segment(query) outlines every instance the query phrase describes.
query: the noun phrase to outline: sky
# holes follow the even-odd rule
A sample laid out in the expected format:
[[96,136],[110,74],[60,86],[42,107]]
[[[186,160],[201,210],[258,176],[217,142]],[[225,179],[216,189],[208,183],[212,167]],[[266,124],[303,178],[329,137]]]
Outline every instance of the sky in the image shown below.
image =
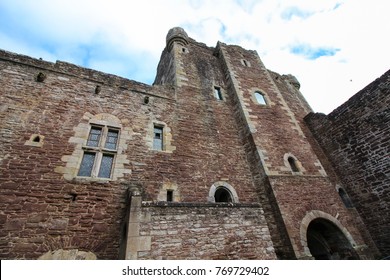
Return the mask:
[[165,44],[165,37],[170,28],[177,26],[183,27],[190,37],[214,48],[218,41],[256,51],[267,68],[281,74],[293,74],[301,83],[301,91],[315,112],[329,113],[390,68],[390,1],[380,0],[136,0],[0,0],[0,49],[22,54],[52,62],[59,60],[116,75],[148,84],[153,84],[159,59]]

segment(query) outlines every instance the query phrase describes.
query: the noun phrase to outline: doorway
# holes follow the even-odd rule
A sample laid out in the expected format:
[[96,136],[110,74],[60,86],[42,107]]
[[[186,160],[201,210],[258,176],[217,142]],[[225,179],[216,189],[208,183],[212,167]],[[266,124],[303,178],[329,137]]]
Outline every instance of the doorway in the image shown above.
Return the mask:
[[359,259],[359,257],[348,240],[340,229],[336,225],[329,221],[322,218],[318,218],[311,221],[307,229],[307,242],[311,255],[317,260],[326,260]]

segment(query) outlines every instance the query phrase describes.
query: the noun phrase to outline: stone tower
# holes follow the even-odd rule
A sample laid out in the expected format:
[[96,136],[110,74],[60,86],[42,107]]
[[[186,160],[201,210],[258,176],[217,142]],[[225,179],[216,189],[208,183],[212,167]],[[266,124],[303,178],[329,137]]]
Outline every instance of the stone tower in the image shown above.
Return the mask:
[[347,206],[340,196],[341,181],[304,122],[304,118],[311,110],[299,90],[299,83],[293,75],[280,75],[266,69],[256,52],[218,42],[215,48],[196,42],[182,28],[176,27],[168,32],[153,86],[147,85],[62,62],[49,63],[1,51],[1,96],[4,101],[1,108],[2,132],[1,167],[2,175],[0,218],[4,226],[0,256],[4,258],[67,258],[89,256],[105,259],[373,259],[378,252],[357,212]]

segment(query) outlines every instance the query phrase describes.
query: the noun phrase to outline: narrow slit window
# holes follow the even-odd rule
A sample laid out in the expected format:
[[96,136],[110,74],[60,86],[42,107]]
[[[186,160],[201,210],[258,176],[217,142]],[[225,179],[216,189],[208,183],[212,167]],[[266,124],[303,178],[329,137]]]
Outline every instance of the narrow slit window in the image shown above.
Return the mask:
[[222,95],[221,88],[219,87],[214,87],[214,95],[217,100],[223,100]]
[[118,135],[118,131],[116,130],[110,130],[112,129],[108,130],[107,139],[106,138],[105,148],[113,150],[116,150],[117,148]]
[[80,168],[78,174],[78,176],[84,176],[89,177],[91,176],[95,160],[96,153],[89,153],[85,152],[83,156],[83,157]]
[[346,208],[353,208],[353,206],[352,202],[349,197],[347,193],[343,190],[345,189],[340,188],[339,190],[338,188],[338,192],[340,197],[344,204]]
[[263,105],[267,105],[266,98],[265,100],[264,94],[263,94],[259,92],[255,92],[255,96],[256,100],[257,103]]
[[101,163],[98,175],[98,177],[103,178],[110,178],[111,176],[111,172],[113,164],[114,158],[114,156],[112,155],[107,154],[103,154]]
[[297,166],[295,159],[291,157],[289,157],[288,160],[289,164],[291,168],[292,172],[299,172],[299,168]]
[[100,127],[92,127],[88,138],[87,145],[87,146],[94,147],[98,147],[99,145],[100,140],[102,132],[102,128]]
[[155,126],[154,129],[153,149],[156,150],[163,150],[163,128],[161,127]]

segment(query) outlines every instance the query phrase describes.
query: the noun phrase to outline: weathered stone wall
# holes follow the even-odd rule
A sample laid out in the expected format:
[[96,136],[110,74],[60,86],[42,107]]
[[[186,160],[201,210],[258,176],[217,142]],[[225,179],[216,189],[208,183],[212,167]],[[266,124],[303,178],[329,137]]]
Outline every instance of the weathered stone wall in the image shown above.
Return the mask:
[[382,76],[355,95],[345,103],[328,115],[320,114],[311,114],[306,117],[306,121],[321,146],[329,158],[340,177],[342,184],[369,230],[378,248],[384,256],[390,255],[390,213],[389,209],[390,201],[390,156],[390,109],[390,70]]
[[[0,70],[0,102],[1,106],[0,113],[0,211],[1,231],[0,254],[1,258],[23,258],[34,259],[49,251],[61,249],[76,249],[94,252],[99,259],[118,259],[121,226],[126,210],[126,187],[123,183],[133,180],[142,181],[156,173],[156,167],[149,166],[149,172],[144,170],[155,156],[148,145],[147,139],[151,133],[149,126],[155,120],[163,120],[170,125],[174,116],[174,93],[172,89],[159,86],[153,87],[61,62],[54,64],[1,51]],[[121,136],[115,168],[113,180],[80,178],[76,177],[82,154],[75,158],[75,153],[81,141],[88,136],[90,118],[100,115],[111,116],[121,122]],[[47,77],[43,82],[37,82],[37,76],[40,71]],[[145,104],[143,99],[149,96],[149,103]],[[33,140],[35,136],[40,136],[38,143]],[[144,195],[151,198],[153,191]],[[95,92],[97,86],[101,87],[99,93]]]
[[248,205],[239,205],[197,204],[185,203],[187,204],[165,205],[144,204],[142,208],[143,215],[148,216],[148,220],[140,224],[140,236],[151,236],[150,250],[138,252],[138,259],[276,259],[275,253],[266,221],[262,210],[259,205],[254,204]]
[[[335,187],[340,181],[305,125],[303,118],[310,109],[298,89],[298,82],[291,76],[281,76],[266,69],[256,52],[219,43],[215,49],[188,38],[182,28],[170,33],[158,67],[155,84],[151,86],[62,62],[52,63],[0,51],[0,226],[0,258],[32,258],[79,251],[92,253],[99,259],[135,258],[170,259],[188,258],[221,259],[262,259],[311,257],[302,234],[302,222],[311,212],[340,226],[359,247],[369,245],[369,237],[363,238],[365,229],[355,211],[344,209]],[[90,128],[95,123],[120,130],[112,175],[109,179],[77,176]],[[213,192],[219,186],[226,187],[233,195],[234,205],[212,204]],[[163,127],[163,151],[153,150],[154,124]],[[257,104],[254,94],[257,89],[264,94],[267,105]],[[137,186],[137,199],[130,204],[128,194],[132,186]],[[295,158],[300,171],[293,171],[288,161],[289,156]],[[214,96],[216,86],[221,91],[222,101]],[[363,257],[370,258],[370,250],[359,253]],[[173,201],[166,204],[169,190]],[[126,256],[125,248],[130,248],[130,254]]]

